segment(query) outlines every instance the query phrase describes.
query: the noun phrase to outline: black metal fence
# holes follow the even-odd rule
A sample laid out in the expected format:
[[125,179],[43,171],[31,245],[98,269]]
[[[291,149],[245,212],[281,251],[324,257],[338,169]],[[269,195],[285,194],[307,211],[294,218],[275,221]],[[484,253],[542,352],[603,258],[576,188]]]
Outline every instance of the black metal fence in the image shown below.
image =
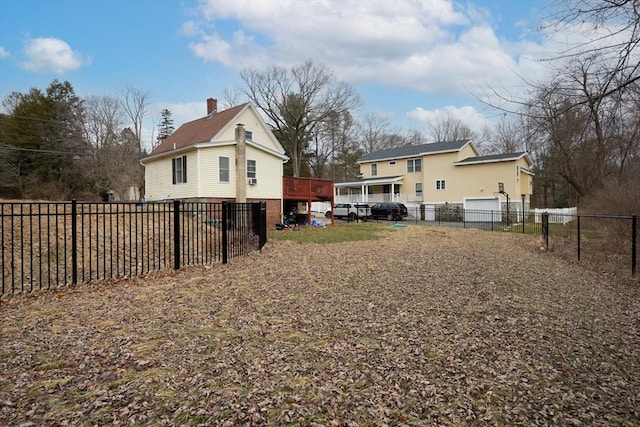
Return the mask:
[[150,272],[190,265],[201,265],[219,262],[226,263],[231,259],[262,248],[266,242],[266,203],[155,202],[145,203],[89,203],[72,201],[68,202],[12,203],[0,203],[0,234],[2,238],[0,257],[2,272],[0,297],[8,294],[60,287],[99,280],[139,276]]
[[406,220],[421,224],[527,234],[542,236],[544,249],[556,252],[568,258],[573,258],[579,261],[601,266],[605,269],[615,271],[622,271],[630,269],[632,275],[637,274],[638,254],[638,215],[595,215],[577,214],[573,215],[556,213],[551,214],[520,209],[508,212],[504,211],[470,210],[451,206],[432,209],[416,208],[411,210]]

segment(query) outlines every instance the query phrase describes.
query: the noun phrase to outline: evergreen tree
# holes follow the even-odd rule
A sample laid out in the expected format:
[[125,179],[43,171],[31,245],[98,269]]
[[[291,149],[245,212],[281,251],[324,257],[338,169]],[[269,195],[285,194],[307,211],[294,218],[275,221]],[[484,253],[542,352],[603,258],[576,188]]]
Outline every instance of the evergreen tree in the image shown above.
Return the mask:
[[4,143],[13,154],[8,160],[10,164],[4,165],[12,170],[19,183],[12,188],[18,189],[21,197],[54,198],[68,198],[72,193],[84,190],[86,186],[84,175],[87,169],[85,164],[90,150],[83,133],[83,105],[70,83],[53,80],[45,92],[33,87],[27,94],[13,92],[5,98],[4,104],[9,113],[2,120],[2,130]]
[[171,117],[171,112],[167,109],[163,109],[161,112],[161,121],[159,125],[159,133],[158,133],[156,146],[162,143],[168,136],[172,134],[174,130],[173,121]]

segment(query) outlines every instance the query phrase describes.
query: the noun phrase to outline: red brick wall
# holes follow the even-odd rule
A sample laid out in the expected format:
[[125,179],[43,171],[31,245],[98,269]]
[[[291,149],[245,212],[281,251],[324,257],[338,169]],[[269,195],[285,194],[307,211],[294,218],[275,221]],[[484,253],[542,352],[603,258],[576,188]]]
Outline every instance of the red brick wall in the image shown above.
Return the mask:
[[[275,228],[275,224],[282,222],[281,211],[281,201],[278,199],[270,199],[264,200],[252,199],[248,199],[247,202],[252,203],[264,201],[267,207],[267,229]],[[235,199],[211,198],[207,198],[207,202],[215,202],[217,203],[225,201],[230,202],[235,202]]]

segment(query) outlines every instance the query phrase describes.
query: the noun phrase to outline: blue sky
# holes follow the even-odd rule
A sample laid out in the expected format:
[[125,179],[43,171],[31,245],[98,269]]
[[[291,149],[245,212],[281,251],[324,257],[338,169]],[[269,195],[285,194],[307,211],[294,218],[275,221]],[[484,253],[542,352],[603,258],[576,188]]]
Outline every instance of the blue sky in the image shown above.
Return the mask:
[[523,86],[518,75],[534,80],[544,78],[548,70],[539,60],[552,50],[550,40],[535,30],[547,14],[550,0],[479,0],[459,1],[437,0],[324,0],[320,1],[170,0],[3,0],[0,4],[0,99],[13,91],[26,92],[32,87],[46,88],[53,79],[70,81],[79,96],[119,94],[127,84],[149,93],[149,116],[145,125],[148,132],[159,122],[159,110],[166,108],[172,111],[175,125],[204,116],[207,97],[222,98],[224,90],[240,83],[239,72],[246,67],[259,69],[273,65],[293,66],[309,59],[327,65],[339,79],[351,83],[362,99],[361,115],[374,114],[385,118],[400,130],[425,129],[425,122],[447,115],[458,118],[471,128],[478,130],[497,116],[475,98],[494,86],[514,94],[522,94]]

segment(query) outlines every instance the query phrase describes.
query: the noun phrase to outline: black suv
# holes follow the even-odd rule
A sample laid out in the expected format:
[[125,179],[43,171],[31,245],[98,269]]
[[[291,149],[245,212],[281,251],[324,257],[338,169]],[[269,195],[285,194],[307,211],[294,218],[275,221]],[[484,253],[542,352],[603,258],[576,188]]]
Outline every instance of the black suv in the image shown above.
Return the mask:
[[383,202],[381,203],[377,203],[372,206],[371,205],[370,216],[374,218],[385,218],[390,221],[393,220],[401,220],[408,215],[408,211],[405,205],[401,203],[389,202]]

